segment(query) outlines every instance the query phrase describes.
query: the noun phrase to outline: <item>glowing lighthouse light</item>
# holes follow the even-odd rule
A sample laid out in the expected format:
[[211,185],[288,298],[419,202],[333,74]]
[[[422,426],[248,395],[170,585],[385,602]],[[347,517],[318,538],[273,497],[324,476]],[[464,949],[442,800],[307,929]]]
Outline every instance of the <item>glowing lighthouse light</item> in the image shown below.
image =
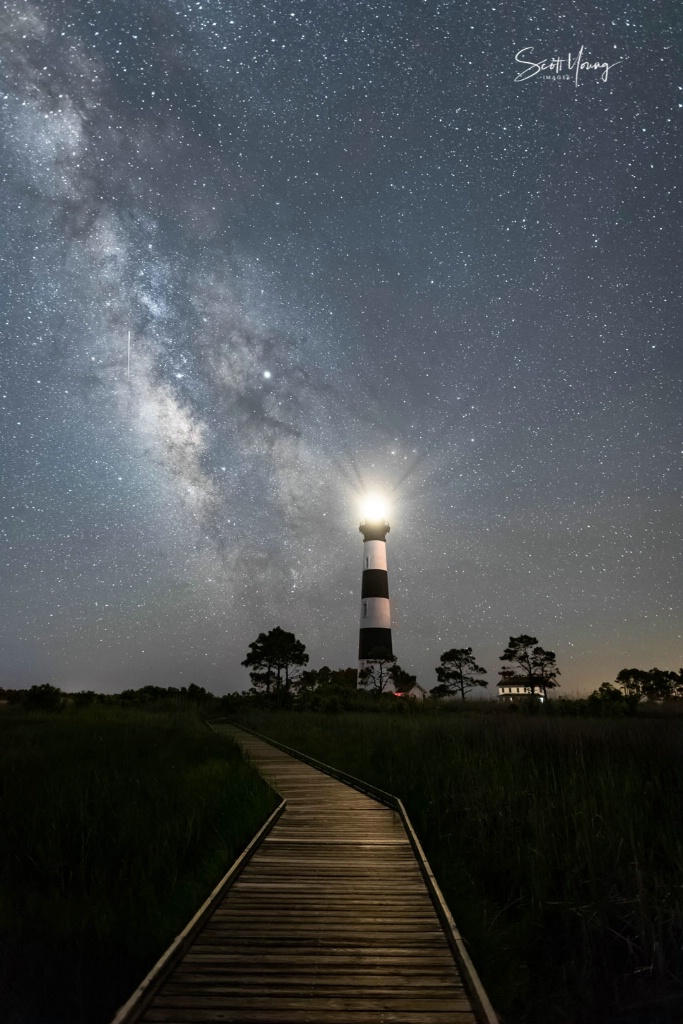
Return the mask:
[[388,513],[388,506],[386,501],[383,497],[373,494],[365,497],[362,506],[362,515],[364,520],[369,523],[378,523],[386,521]]

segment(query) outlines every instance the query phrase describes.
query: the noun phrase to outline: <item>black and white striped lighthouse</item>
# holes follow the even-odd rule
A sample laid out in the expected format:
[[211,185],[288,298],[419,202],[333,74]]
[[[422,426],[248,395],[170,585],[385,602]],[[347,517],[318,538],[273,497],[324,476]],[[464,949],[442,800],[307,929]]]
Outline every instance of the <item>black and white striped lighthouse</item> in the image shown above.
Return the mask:
[[366,517],[359,527],[364,539],[361,604],[359,639],[358,667],[359,673],[366,667],[366,661],[372,651],[380,649],[392,654],[391,618],[389,597],[386,549],[386,536],[390,528],[383,515]]

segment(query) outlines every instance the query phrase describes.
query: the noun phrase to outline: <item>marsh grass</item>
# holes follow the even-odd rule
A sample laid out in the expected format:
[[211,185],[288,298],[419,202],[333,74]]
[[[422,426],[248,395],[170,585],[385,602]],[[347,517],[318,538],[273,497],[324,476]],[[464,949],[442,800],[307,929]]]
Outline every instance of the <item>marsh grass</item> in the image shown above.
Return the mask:
[[494,1004],[509,1022],[599,1024],[616,1019],[641,1024],[682,1019],[683,934],[683,729],[677,720],[579,720],[507,715],[333,715],[259,712],[240,717],[245,724],[402,797]]
[[93,708],[52,714],[24,713],[6,709],[0,716],[0,1003],[5,1024],[62,1022],[90,1024],[106,1020],[183,926],[278,802],[275,795],[247,763],[234,742],[209,730],[194,711],[133,711]]

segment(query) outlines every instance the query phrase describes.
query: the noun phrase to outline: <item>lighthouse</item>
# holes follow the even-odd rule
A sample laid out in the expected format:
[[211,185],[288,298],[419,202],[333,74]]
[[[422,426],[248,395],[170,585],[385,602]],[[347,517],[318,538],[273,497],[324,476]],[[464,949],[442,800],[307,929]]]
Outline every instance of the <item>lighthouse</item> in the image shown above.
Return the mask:
[[392,655],[391,617],[388,584],[386,545],[386,537],[390,528],[383,511],[371,505],[359,529],[363,536],[363,558],[358,664],[359,674],[365,667],[369,656],[374,650],[381,649]]

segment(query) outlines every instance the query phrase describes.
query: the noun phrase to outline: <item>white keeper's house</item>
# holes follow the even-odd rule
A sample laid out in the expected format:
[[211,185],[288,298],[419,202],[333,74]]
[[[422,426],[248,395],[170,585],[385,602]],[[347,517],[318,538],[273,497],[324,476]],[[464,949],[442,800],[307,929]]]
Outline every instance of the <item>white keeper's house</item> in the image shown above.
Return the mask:
[[[505,673],[497,684],[498,688],[498,699],[504,701],[513,702],[522,698],[531,696],[531,689],[526,676],[520,676]],[[534,697],[542,702],[545,700],[542,689],[536,685],[534,692]]]

